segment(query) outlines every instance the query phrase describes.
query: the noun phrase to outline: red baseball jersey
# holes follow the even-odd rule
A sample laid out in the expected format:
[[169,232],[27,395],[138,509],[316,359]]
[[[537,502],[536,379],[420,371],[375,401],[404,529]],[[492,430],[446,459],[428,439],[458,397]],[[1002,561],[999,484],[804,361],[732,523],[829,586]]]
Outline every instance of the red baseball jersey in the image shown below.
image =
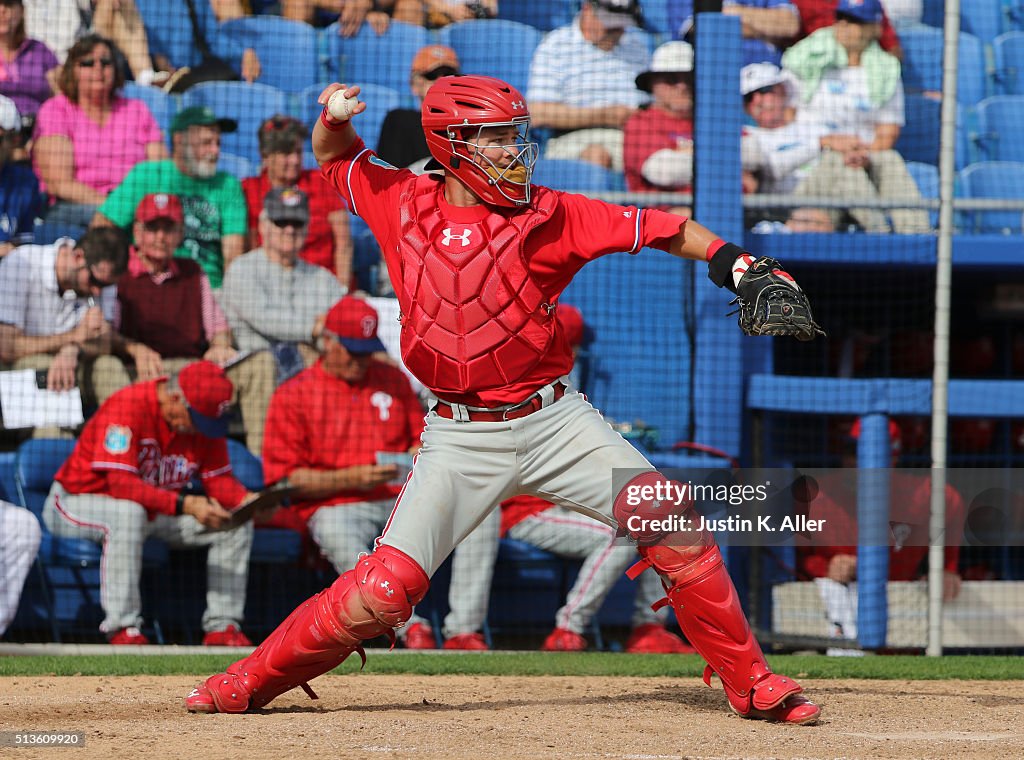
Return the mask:
[[[686,219],[660,211],[613,205],[578,195],[538,188],[552,209],[549,219],[533,228],[521,242],[521,251],[532,279],[551,302],[555,302],[577,272],[588,262],[613,252],[637,253],[646,246],[667,250],[668,242],[682,229]],[[321,167],[324,175],[340,193],[352,210],[366,221],[380,246],[397,291],[402,286],[399,275],[403,270],[399,249],[401,198],[411,192],[417,177],[410,171],[389,166],[358,139],[346,153]],[[463,255],[474,242],[490,238],[489,230],[505,228],[514,212],[482,205],[467,207],[451,206],[444,197],[444,182],[441,178],[414,191],[422,195],[433,194],[437,210],[436,238],[430,243],[439,253],[450,251],[453,258]],[[455,395],[430,389],[447,400],[485,408],[520,402],[540,387],[569,372],[573,364],[571,349],[564,337],[555,341],[550,351],[522,377],[507,384]],[[414,365],[408,369],[423,380]]]
[[249,492],[233,477],[224,439],[213,439],[197,434],[180,434],[173,431],[160,414],[157,391],[160,379],[128,386],[109,398],[85,426],[71,455],[58,472],[55,479],[71,494],[103,494],[140,503],[152,516],[158,513],[174,515],[177,494],[197,472],[207,494],[227,509],[236,508]]
[[[296,186],[309,197],[310,216],[307,237],[299,255],[303,260],[335,272],[335,242],[333,230],[327,217],[332,212],[344,210],[344,205],[337,193],[316,170],[307,170],[302,172]],[[247,201],[249,229],[255,233],[257,245],[262,245],[258,221],[264,198],[271,188],[268,176],[265,170],[260,175],[244,179],[241,184]]]
[[[930,480],[917,474],[892,471],[890,475],[890,533],[889,580],[908,581],[920,578],[922,562],[929,551]],[[809,519],[825,519],[821,532],[810,534],[810,545],[798,549],[800,569],[811,578],[827,576],[829,561],[837,554],[857,554],[857,547],[849,542],[858,536],[856,514],[855,470],[821,479],[819,495],[809,504],[808,515]],[[946,530],[943,568],[950,572],[957,572],[965,512],[963,499],[954,487],[946,486]]]
[[[265,478],[268,483],[276,482],[298,468],[335,469],[376,463],[377,452],[406,452],[418,443],[424,426],[424,411],[407,378],[399,369],[374,359],[363,382],[351,384],[328,374],[319,361],[277,389],[272,398],[267,416],[263,449]],[[347,490],[319,500],[293,501],[293,505],[306,521],[320,506],[373,500],[394,499],[401,487],[384,484],[371,490]]]

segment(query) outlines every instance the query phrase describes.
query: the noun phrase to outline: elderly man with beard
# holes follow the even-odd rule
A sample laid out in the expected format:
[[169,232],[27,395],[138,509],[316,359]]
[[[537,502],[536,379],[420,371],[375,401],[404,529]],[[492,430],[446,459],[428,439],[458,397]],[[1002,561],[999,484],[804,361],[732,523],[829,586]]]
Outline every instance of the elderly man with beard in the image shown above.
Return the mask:
[[218,117],[206,106],[193,106],[176,114],[170,128],[173,144],[172,159],[142,162],[133,167],[121,184],[110,193],[95,215],[93,225],[115,225],[126,229],[133,223],[136,209],[143,197],[150,193],[163,193],[177,195],[183,203],[185,224],[184,239],[174,255],[196,261],[207,275],[213,288],[220,289],[224,272],[233,260],[243,253],[247,219],[246,203],[239,181],[229,174],[217,170],[221,133],[235,131],[238,125],[234,120]]

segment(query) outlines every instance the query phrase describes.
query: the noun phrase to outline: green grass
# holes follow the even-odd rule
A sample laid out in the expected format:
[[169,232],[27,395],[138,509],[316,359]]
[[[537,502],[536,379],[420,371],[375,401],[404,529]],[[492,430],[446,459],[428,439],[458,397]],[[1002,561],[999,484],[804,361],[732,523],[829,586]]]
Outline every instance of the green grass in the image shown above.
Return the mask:
[[[632,655],[608,653],[499,653],[466,656],[418,653],[369,654],[364,674],[531,676],[577,676],[700,677],[704,663],[696,656],[660,655]],[[774,670],[799,678],[844,678],[934,680],[944,679],[1024,680],[1024,658],[997,656],[955,656],[940,658],[901,656],[884,656],[857,658],[829,658],[822,656],[777,655],[770,658]],[[153,675],[183,675],[204,676],[217,672],[232,662],[234,658],[217,655],[181,655],[153,656],[114,655],[110,656],[64,656],[0,657],[0,676]],[[359,659],[354,655],[334,672],[339,674],[358,673]]]

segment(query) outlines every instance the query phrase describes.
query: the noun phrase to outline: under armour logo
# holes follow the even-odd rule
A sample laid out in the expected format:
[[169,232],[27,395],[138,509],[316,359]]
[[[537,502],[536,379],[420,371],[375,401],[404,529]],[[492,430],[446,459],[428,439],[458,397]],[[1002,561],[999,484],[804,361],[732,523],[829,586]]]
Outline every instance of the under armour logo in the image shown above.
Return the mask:
[[514,111],[517,110],[525,109],[525,103],[522,101],[511,101],[511,107]]
[[199,695],[200,693],[198,688],[194,688],[189,694],[187,698],[191,698]]
[[390,584],[389,581],[384,581],[380,583],[380,587],[385,591],[386,596],[390,597],[394,595],[394,590],[390,588]]
[[653,500],[651,504],[652,509],[660,509],[663,503],[659,500]]
[[390,408],[393,403],[393,397],[383,391],[378,391],[373,393],[370,400],[371,405],[378,409],[380,421],[386,421],[390,419]]
[[622,215],[627,219],[631,218],[632,214],[631,210],[625,210]]
[[467,247],[470,243],[471,229],[467,228],[459,235],[454,234],[452,228],[448,228],[443,231],[442,245],[451,246],[454,238],[461,241],[463,247]]

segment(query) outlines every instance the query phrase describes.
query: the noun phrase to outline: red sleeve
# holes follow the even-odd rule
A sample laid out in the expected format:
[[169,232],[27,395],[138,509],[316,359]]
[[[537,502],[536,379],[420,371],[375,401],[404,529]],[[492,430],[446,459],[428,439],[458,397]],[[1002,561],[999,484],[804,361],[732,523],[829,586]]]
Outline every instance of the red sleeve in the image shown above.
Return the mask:
[[366,147],[360,137],[344,154],[321,167],[322,175],[332,188],[338,192],[351,212],[359,216],[365,221],[383,249],[390,250],[397,229],[399,199],[404,181],[415,176],[409,170],[394,167],[384,161]]
[[148,484],[136,474],[120,470],[110,470],[106,476],[106,490],[109,495],[115,498],[129,500],[141,505],[147,512],[174,515],[177,497],[177,492],[161,488]]
[[205,492],[227,509],[234,509],[247,497],[248,491],[233,475],[227,449],[226,441],[222,439],[209,441],[203,454],[199,473]]
[[263,457],[264,478],[267,483],[273,483],[287,476],[294,470],[307,464],[301,454],[309,449],[302,423],[302,416],[293,412],[289,384],[281,388],[272,396],[265,423],[264,434]]
[[887,15],[883,9],[883,16],[879,41],[880,46],[886,51],[890,52],[901,45],[898,36]]
[[531,258],[531,267],[537,274],[548,277],[556,293],[566,287],[576,273],[587,263],[609,253],[618,252],[636,253],[646,246],[667,250],[667,242],[678,233],[686,222],[686,218],[658,210],[616,205],[579,195],[549,190],[545,192],[557,192],[559,204],[551,219],[537,231],[536,251]]

